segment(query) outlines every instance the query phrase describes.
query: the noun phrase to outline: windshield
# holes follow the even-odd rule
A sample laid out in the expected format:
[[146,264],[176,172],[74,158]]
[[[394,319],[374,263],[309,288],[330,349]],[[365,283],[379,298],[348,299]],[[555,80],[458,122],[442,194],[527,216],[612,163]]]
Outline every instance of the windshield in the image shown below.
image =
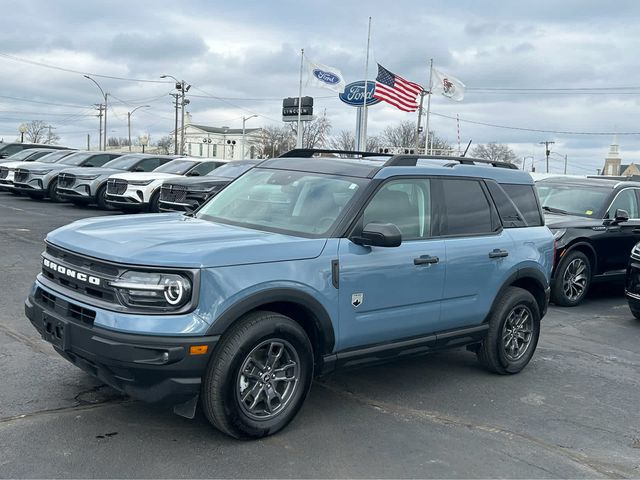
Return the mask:
[[123,170],[127,170],[143,158],[148,158],[136,154],[131,155],[126,155],[122,156],[110,161],[103,165],[104,168],[110,168]]
[[87,159],[96,154],[93,152],[79,152],[67,156],[63,160],[58,163],[69,165],[79,165]]
[[172,174],[183,175],[199,162],[191,160],[183,160],[177,159],[169,162],[155,169],[154,172],[168,173]]
[[353,198],[365,180],[314,173],[266,169],[255,169],[248,172],[230,185],[201,208],[196,216],[208,220],[261,230],[273,231],[311,237],[320,237],[328,233],[337,221],[345,207]]
[[223,177],[232,179],[237,177],[241,175],[248,170],[260,162],[244,162],[237,164],[232,164],[235,162],[230,162],[232,163],[225,164],[215,169],[206,175],[208,176]]
[[70,153],[71,152],[62,150],[62,151],[53,152],[38,159],[38,162],[43,163],[55,163],[62,159],[63,158],[70,155]]
[[553,183],[537,182],[536,186],[540,200],[542,206],[555,210],[559,210],[566,213],[580,216],[591,217],[598,214],[602,210],[604,202],[611,192],[610,188],[591,185],[561,184]]

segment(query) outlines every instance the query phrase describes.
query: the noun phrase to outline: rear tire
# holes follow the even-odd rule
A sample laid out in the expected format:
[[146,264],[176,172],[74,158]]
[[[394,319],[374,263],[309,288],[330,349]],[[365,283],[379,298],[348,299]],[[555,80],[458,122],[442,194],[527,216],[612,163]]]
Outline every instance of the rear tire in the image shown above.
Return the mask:
[[551,299],[556,305],[561,306],[571,307],[579,305],[585,298],[589,288],[591,280],[591,265],[587,256],[580,251],[574,250],[566,254],[560,263],[556,271],[551,287]]
[[636,319],[640,320],[640,310],[637,308],[638,306],[637,302],[634,302],[633,306],[631,301],[628,302],[630,310],[632,314]]
[[487,335],[480,345],[476,353],[481,364],[490,371],[500,374],[512,374],[519,373],[530,361],[535,351],[538,342],[540,330],[540,313],[538,304],[531,293],[519,287],[508,287],[497,301],[490,315]]
[[302,405],[310,388],[313,376],[313,351],[308,338],[302,327],[288,317],[274,312],[257,311],[248,314],[231,327],[224,335],[215,349],[204,377],[201,394],[203,410],[208,419],[216,428],[233,437],[241,439],[258,438],[273,434],[283,428],[295,417]]

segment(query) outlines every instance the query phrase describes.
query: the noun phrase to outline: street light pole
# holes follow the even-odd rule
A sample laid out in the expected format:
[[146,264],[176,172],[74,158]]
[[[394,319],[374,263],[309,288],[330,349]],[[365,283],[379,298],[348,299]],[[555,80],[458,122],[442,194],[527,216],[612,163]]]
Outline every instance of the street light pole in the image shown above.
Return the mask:
[[243,161],[245,158],[245,128],[246,120],[248,120],[252,118],[256,117],[259,115],[254,114],[247,117],[243,116],[242,119],[243,120],[242,127],[242,151],[241,149],[242,155],[241,157]]
[[[106,150],[107,140],[107,117],[108,97],[108,93],[105,93],[101,86],[98,83],[98,82],[88,75],[83,76],[88,79],[94,83],[98,87],[101,92],[104,99],[104,141],[102,150]],[[100,110],[100,120],[102,124],[102,113]],[[102,128],[101,130],[101,137],[102,135]]]
[[135,108],[130,112],[127,112],[128,126],[128,137],[129,151],[132,151],[131,144],[131,116],[137,109],[142,108],[148,108],[151,106],[147,105],[143,105]]
[[526,159],[530,158],[532,161],[531,166],[532,164],[532,171],[534,171],[533,168],[534,157],[533,155],[523,156],[523,161],[522,170],[524,171],[525,169]]
[[[160,78],[170,78],[174,80],[176,89],[180,91],[180,94],[171,94],[176,100],[176,109],[175,132],[175,141],[174,154],[178,154],[179,150],[181,155],[184,155],[184,148],[185,142],[184,138],[185,134],[185,127],[184,123],[185,113],[184,107],[190,102],[185,97],[186,93],[191,87],[191,85],[187,85],[184,80],[179,80],[175,77],[171,75],[161,75]],[[178,150],[177,142],[178,142],[177,136],[178,122],[178,106],[180,105],[181,109],[181,128],[180,149]],[[178,105],[178,98],[182,99]]]
[[19,131],[21,135],[21,143],[24,143],[24,132],[25,134],[27,130],[27,126],[23,123],[19,126]]

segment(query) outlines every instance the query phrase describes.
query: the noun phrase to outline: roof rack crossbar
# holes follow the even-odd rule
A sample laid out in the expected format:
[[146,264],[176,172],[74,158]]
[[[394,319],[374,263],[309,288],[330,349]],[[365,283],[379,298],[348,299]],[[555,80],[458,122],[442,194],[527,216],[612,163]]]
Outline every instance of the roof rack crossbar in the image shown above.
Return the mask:
[[384,166],[416,166],[418,160],[424,159],[445,160],[451,160],[457,162],[447,164],[444,166],[452,167],[458,164],[473,165],[480,163],[490,165],[497,168],[519,169],[516,165],[512,163],[467,157],[451,156],[403,154],[395,155],[385,162]]
[[392,157],[392,154],[387,154],[381,153],[350,150],[323,149],[307,148],[297,148],[280,154],[279,158],[295,157],[300,158],[310,158],[317,154],[330,154],[349,155],[363,157],[370,157],[374,156],[381,157]]

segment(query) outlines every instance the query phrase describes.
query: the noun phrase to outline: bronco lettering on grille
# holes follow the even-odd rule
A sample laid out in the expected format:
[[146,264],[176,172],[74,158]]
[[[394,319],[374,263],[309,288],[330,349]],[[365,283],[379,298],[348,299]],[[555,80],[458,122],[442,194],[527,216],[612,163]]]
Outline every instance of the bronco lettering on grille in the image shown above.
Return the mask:
[[93,276],[80,272],[71,269],[53,262],[45,258],[43,260],[43,265],[48,268],[59,273],[75,279],[79,281],[89,283],[93,285],[99,286],[101,283],[101,279],[97,277]]

